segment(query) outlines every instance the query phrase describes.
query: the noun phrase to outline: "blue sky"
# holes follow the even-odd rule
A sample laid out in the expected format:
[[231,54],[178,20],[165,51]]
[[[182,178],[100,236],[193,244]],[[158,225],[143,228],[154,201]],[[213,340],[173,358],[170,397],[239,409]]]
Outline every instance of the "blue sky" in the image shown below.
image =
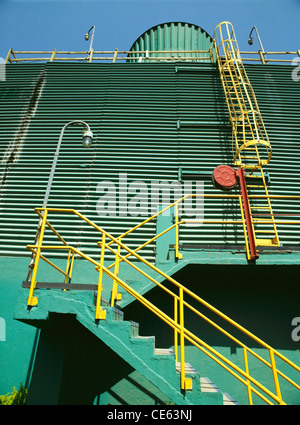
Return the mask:
[[253,44],[251,48],[247,42],[250,30],[255,25],[259,32],[265,50],[274,51],[296,50],[300,48],[300,0],[230,0],[224,1],[206,0],[66,0],[0,0],[0,15],[1,19],[0,32],[0,57],[5,57],[10,47],[16,50],[79,50],[87,50],[89,43],[84,40],[84,35],[93,24],[96,28],[93,48],[97,50],[129,50],[134,41],[145,31],[149,28],[160,23],[174,21],[181,21],[196,24],[203,28],[212,36],[216,26],[222,21],[227,20],[233,24],[239,44],[241,50],[258,50],[259,46],[255,35]]

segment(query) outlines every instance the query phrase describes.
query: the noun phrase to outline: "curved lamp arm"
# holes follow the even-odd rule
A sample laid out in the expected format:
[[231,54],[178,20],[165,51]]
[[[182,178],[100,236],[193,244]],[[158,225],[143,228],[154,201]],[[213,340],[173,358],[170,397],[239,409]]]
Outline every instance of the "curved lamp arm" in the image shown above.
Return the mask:
[[253,44],[253,37],[251,37],[251,35],[254,29],[255,29],[257,36],[261,49],[261,51],[264,53],[265,52],[263,46],[257,29],[255,25],[251,30],[249,36],[248,40],[248,44],[251,45]]
[[[43,208],[46,208],[50,192],[55,171],[60,149],[61,144],[64,132],[67,127],[75,125],[84,126],[86,131],[83,131],[83,147],[89,148],[92,142],[93,138],[93,134],[89,126],[86,122],[78,120],[74,120],[66,124],[62,128],[56,150],[52,164],[51,170],[44,198],[43,204]],[[34,262],[35,253],[32,253],[27,276],[27,280],[30,280],[33,270],[32,265]],[[39,224],[37,230],[35,238],[35,244],[36,246],[41,230],[42,218],[40,218]],[[41,213],[44,214],[44,212]]]
[[93,28],[92,36],[89,49],[89,52],[91,52],[94,36],[95,30],[95,26],[93,25],[85,35],[85,40],[88,41],[90,37],[90,32]]
[[51,188],[54,175],[59,154],[61,144],[64,132],[65,131],[67,127],[75,125],[80,125],[84,126],[86,130],[83,134],[83,146],[87,148],[89,148],[92,142],[93,138],[93,134],[90,129],[89,125],[86,122],[78,120],[75,120],[68,123],[63,126],[61,131],[57,146],[53,161],[49,178],[44,198],[43,204],[43,208],[46,208]]

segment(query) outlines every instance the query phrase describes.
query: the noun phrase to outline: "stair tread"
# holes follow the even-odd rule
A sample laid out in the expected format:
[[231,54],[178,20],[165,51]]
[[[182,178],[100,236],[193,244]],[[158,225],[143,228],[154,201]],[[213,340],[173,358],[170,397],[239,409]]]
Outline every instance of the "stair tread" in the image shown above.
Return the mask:
[[139,335],[134,337],[136,339],[153,339],[156,337],[152,336],[142,336]]
[[[185,372],[188,373],[198,373],[198,371],[189,363],[185,363]],[[181,368],[181,364],[180,362],[176,362],[176,371],[179,372],[180,372]]]
[[232,397],[227,393],[223,393],[209,378],[205,377],[201,377],[200,380],[201,391],[204,392],[219,392],[223,394],[223,405],[238,405],[239,403]]
[[161,348],[155,348],[154,350],[154,354],[159,355],[173,355],[175,354],[173,349]]

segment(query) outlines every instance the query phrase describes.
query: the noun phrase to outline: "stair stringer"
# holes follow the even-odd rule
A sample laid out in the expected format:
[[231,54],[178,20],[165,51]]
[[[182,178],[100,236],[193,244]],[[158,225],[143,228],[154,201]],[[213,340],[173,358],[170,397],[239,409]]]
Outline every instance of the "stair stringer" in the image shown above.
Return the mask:
[[131,366],[144,376],[172,401],[177,405],[219,405],[223,404],[222,394],[218,393],[201,393],[199,374],[188,375],[193,379],[193,390],[182,393],[180,389],[180,376],[176,371],[175,357],[171,355],[163,355],[155,354],[155,337],[132,337],[132,324],[127,321],[113,320],[114,309],[110,307],[105,307],[107,313],[106,319],[95,323],[95,308],[93,304],[94,293],[89,291],[83,291],[35,290],[38,298],[38,305],[28,310],[27,305],[28,290],[21,288],[16,307],[14,318],[31,325],[37,325],[42,328],[44,323],[49,322],[49,313],[71,314],[76,316],[76,320],[113,350]]

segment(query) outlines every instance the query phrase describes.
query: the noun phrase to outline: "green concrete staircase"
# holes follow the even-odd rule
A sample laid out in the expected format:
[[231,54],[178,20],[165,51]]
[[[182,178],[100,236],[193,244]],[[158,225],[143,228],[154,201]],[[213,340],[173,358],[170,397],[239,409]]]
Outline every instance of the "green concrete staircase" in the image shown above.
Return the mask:
[[168,349],[155,347],[155,336],[140,336],[138,324],[134,322],[125,321],[122,313],[119,309],[106,306],[104,301],[103,306],[107,312],[105,320],[95,321],[95,297],[92,291],[37,290],[39,299],[39,305],[28,310],[26,304],[29,290],[21,287],[14,318],[21,321],[41,328],[51,326],[49,313],[58,313],[68,315],[75,315],[78,322],[95,335],[129,364],[163,392],[173,402],[178,405],[223,405],[223,393],[216,391],[201,391],[200,375],[189,363],[185,364],[186,376],[192,379],[193,385],[192,390],[184,392],[180,391],[180,364],[176,364],[174,351]]

